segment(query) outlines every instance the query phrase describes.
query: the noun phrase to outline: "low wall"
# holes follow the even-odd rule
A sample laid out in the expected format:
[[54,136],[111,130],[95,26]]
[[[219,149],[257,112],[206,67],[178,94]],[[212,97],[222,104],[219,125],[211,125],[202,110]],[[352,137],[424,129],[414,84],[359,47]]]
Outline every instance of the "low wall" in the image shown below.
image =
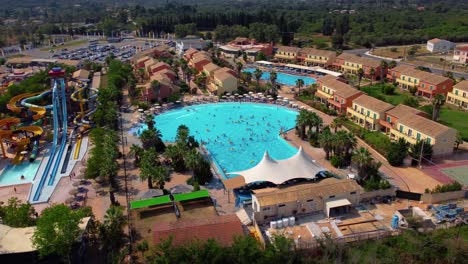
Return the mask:
[[378,190],[366,192],[361,193],[360,196],[360,200],[363,201],[369,200],[376,197],[391,196],[395,196],[396,194],[396,188],[392,187],[391,188],[382,190]]
[[424,203],[429,204],[437,203],[445,201],[458,199],[466,197],[465,196],[466,191],[465,190],[461,190],[459,191],[448,192],[442,193],[433,193],[435,194],[426,193],[422,194],[421,199]]

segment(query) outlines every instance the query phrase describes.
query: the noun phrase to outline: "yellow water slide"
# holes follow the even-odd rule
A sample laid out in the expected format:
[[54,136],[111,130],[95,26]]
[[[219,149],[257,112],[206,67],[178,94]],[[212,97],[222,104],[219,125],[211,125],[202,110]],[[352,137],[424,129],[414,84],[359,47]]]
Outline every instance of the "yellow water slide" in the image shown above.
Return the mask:
[[[38,95],[42,93],[43,92],[39,92],[35,93],[26,93],[22,94],[12,97],[7,105],[7,107],[10,111],[17,112],[21,112],[21,107],[18,106],[19,102],[24,99]],[[44,107],[29,107],[30,110],[36,113],[37,114],[33,115],[33,120],[38,120],[45,116],[46,112],[46,108]]]

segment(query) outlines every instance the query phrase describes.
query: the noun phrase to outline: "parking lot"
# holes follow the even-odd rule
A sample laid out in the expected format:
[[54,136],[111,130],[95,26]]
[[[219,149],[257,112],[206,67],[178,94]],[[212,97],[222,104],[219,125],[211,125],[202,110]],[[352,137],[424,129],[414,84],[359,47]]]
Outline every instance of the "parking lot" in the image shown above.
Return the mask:
[[61,48],[60,46],[55,47],[51,47],[47,52],[39,49],[35,49],[27,51],[28,55],[35,57],[57,59],[79,60],[83,61],[87,60],[99,63],[103,63],[106,57],[113,55],[117,59],[123,61],[129,61],[131,57],[137,53],[160,45],[158,42],[152,41],[146,41],[130,39],[126,39],[120,42],[114,43],[109,43],[106,41],[91,40],[86,43],[74,46]]

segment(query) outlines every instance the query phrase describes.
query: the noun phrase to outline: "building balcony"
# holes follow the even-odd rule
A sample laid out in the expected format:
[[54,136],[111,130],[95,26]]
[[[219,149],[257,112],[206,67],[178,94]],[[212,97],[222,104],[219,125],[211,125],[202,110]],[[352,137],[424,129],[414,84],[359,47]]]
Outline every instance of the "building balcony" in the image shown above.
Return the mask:
[[292,60],[296,59],[296,56],[291,55],[275,54],[275,56],[274,57],[278,59],[281,59]]
[[360,68],[357,66],[353,66],[355,67],[347,65],[344,64],[340,66],[342,67],[342,68],[346,70],[355,71],[356,71]]
[[448,92],[447,95],[448,98],[453,98],[455,100],[464,101],[462,102],[468,103],[468,97],[464,97],[460,95],[457,95],[452,92]]
[[326,101],[328,101],[328,103],[340,109],[344,107],[345,105],[340,103],[340,102],[335,101],[333,98],[330,98]]
[[333,97],[332,96],[332,95],[329,94],[321,90],[317,90],[316,92],[316,96],[320,97],[324,99],[328,99],[327,100]]
[[418,86],[418,82],[419,84],[418,80],[415,84],[414,81],[408,82],[410,81],[404,80],[400,79],[402,78],[397,78],[396,80],[399,84],[403,84],[408,86],[412,86],[413,87]]
[[354,110],[355,109],[349,108],[348,107],[347,111],[350,115],[354,116],[367,122],[370,124],[376,124],[378,123],[378,119],[375,119],[369,116],[367,116],[364,114]]
[[[418,140],[414,137],[407,134],[403,133],[398,130],[392,128],[390,131],[391,135],[392,134],[396,136],[393,138],[391,137],[392,140],[398,140],[400,138],[404,138],[407,142],[411,144],[415,144],[417,141]],[[413,133],[416,134],[416,133],[417,132]]]

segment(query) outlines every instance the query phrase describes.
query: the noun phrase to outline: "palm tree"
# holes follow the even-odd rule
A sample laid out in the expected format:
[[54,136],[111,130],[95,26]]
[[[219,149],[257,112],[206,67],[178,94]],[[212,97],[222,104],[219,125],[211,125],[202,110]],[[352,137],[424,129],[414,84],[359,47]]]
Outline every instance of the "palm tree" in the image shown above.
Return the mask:
[[270,74],[270,82],[273,87],[277,86],[276,85],[277,76],[277,72],[275,71],[271,71]]
[[154,128],[155,123],[153,117],[151,115],[147,115],[145,119],[145,123],[147,124],[148,129],[153,130]]
[[164,144],[162,141],[161,137],[161,133],[159,130],[155,129],[145,129],[140,135],[140,139],[142,143],[143,150],[147,150],[151,148],[155,148],[158,152],[160,151],[164,151]]
[[369,72],[371,79],[370,77],[371,82],[371,86],[374,79],[375,72],[375,68],[371,67],[370,71]]
[[138,145],[134,144],[131,145],[129,153],[130,156],[135,158],[134,164],[138,166],[139,162],[144,150],[143,149],[143,148]]
[[184,171],[186,168],[184,160],[184,156],[186,152],[186,148],[184,144],[179,143],[175,143],[177,144],[167,146],[167,147],[164,154],[167,158],[171,160],[171,165],[174,169],[176,171]]
[[257,68],[254,73],[254,77],[255,77],[257,84],[257,88],[259,85],[259,83],[261,78],[263,74],[263,72],[258,68]]
[[445,100],[446,100],[445,96],[441,94],[436,94],[432,99],[433,111],[432,116],[432,120],[437,121],[437,120],[439,116],[441,107],[445,104]]
[[[320,128],[323,124],[323,120],[318,114],[314,112],[310,112],[310,125],[311,127],[315,127],[315,132],[318,133],[320,132]],[[310,128],[309,131],[311,130]]]
[[243,65],[241,62],[237,62],[236,65],[237,72],[238,76],[240,76],[242,71]]
[[391,69],[397,66],[397,62],[393,60],[389,62],[388,67],[389,68]]
[[326,160],[329,160],[330,158],[330,152],[332,151],[333,147],[333,135],[329,129],[325,129],[319,136],[318,142],[325,152],[326,156]]
[[170,174],[166,167],[162,166],[164,165],[159,164],[159,165],[153,168],[153,174],[152,176],[154,181],[158,186],[159,189],[163,189],[166,181],[169,180],[169,176]]
[[159,158],[157,152],[153,149],[149,149],[144,152],[142,158],[140,165],[141,171],[140,176],[141,180],[147,180],[148,188],[152,190],[153,186],[152,181],[155,176],[155,169],[159,164]]
[[300,94],[301,90],[301,89],[304,85],[304,83],[303,79],[297,79],[296,82],[296,86],[298,89],[298,94]]
[[360,90],[360,86],[362,79],[364,75],[364,70],[361,68],[359,68],[357,72],[358,76],[358,90]]
[[125,216],[124,216],[122,207],[120,206],[111,206],[106,212],[105,216],[104,217],[104,225],[118,227],[123,228],[126,222]]
[[380,66],[381,64],[380,79],[381,83],[384,83],[384,75],[383,77],[384,72],[387,68],[388,67],[388,63],[384,60],[382,60]]
[[300,128],[299,133],[300,138],[303,140],[305,139],[306,133],[306,127],[308,124],[309,113],[307,110],[303,109],[299,112],[299,114],[296,118],[296,128]]
[[249,85],[252,79],[252,73],[250,72],[242,72],[242,79],[244,80],[245,84]]
[[184,160],[187,167],[192,171],[192,176],[194,180],[195,178],[195,171],[200,168],[203,158],[199,152],[195,149],[191,149],[185,157]]
[[361,176],[364,175],[361,173],[362,169],[370,164],[373,160],[370,153],[367,148],[361,147],[359,149],[355,150],[352,156],[352,162],[353,162],[357,165],[358,169],[358,173],[360,177]]
[[153,95],[157,97],[158,98],[159,98],[160,88],[161,90],[161,85],[159,81],[155,80],[153,80],[150,85],[150,87],[153,93]]
[[114,256],[116,256],[118,251],[121,249],[124,244],[125,238],[124,227],[126,223],[126,219],[123,212],[123,208],[119,206],[112,205],[106,212],[103,224],[99,226],[99,236],[102,243],[102,249],[104,250],[106,259],[109,260]]
[[338,117],[334,119],[330,125],[330,127],[334,129],[334,133],[337,133],[337,130],[342,127],[342,126],[344,122],[345,121],[341,118]]

